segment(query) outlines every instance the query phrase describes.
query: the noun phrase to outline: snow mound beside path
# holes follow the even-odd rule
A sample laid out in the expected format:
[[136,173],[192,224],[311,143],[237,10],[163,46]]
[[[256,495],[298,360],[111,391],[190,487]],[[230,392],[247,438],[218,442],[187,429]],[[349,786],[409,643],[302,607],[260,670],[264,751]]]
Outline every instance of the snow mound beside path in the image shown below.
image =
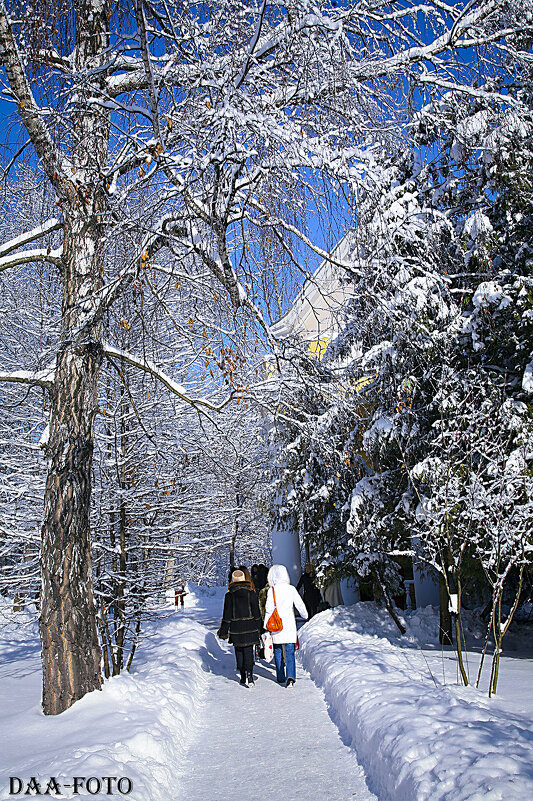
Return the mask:
[[347,741],[351,742],[381,801],[530,801],[533,797],[533,727],[529,713],[519,714],[496,697],[491,700],[479,690],[442,684],[421,651],[414,647],[417,634],[429,630],[430,611],[421,610],[408,621],[408,636],[401,638],[387,614],[373,603],[360,603],[350,607],[339,607],[317,615],[299,631],[303,664],[317,684],[323,688],[333,717]]
[[[41,675],[36,624],[12,630],[11,636],[0,641],[2,695],[2,719],[0,723],[0,740],[4,743],[0,760],[0,799],[13,798],[9,793],[9,776],[17,776],[27,782],[33,775],[46,786],[47,777],[55,777],[63,789],[64,797],[70,797],[73,791],[63,787],[75,777],[129,777],[134,788],[127,797],[149,801],[169,801],[173,798],[182,762],[197,721],[199,709],[209,681],[210,654],[216,638],[202,624],[179,614],[148,624],[130,673],[124,673],[105,682],[102,691],[90,693],[61,715],[45,718],[40,707]],[[76,797],[103,798],[107,796],[102,785],[102,793],[90,794],[82,787]],[[119,797],[115,784],[114,796]]]

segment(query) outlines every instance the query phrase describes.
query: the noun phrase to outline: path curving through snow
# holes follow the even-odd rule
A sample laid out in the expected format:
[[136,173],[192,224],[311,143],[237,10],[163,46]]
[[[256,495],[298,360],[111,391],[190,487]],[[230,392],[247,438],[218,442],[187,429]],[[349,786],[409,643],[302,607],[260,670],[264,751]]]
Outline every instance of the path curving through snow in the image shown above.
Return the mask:
[[[178,767],[179,782],[176,795],[181,801],[266,801],[375,801],[376,797],[367,787],[363,770],[358,763],[353,749],[344,744],[330,716],[323,695],[298,662],[296,686],[288,688],[277,685],[274,666],[261,661],[255,667],[256,685],[247,689],[238,684],[233,647],[218,640],[218,648],[211,648],[207,669],[211,672],[209,686],[199,713],[199,721],[184,763]],[[215,632],[221,621],[213,616],[214,609],[197,607],[186,612]]]

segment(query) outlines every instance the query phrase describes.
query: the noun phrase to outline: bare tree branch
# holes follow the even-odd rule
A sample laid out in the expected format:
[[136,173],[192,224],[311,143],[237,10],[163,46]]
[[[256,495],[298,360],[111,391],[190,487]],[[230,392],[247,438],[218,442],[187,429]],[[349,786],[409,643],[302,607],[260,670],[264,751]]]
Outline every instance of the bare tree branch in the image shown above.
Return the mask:
[[60,264],[63,250],[62,246],[55,250],[42,249],[38,250],[30,250],[24,251],[0,258],[0,273],[10,268],[24,264],[35,262],[43,261],[58,265]]
[[197,408],[218,412],[230,403],[234,396],[232,392],[221,404],[216,405],[204,399],[191,397],[187,392],[183,386],[179,384],[161,370],[151,361],[116,348],[115,348],[104,342],[103,348],[104,354],[112,361],[113,358],[117,358],[151,375],[166,386],[170,391],[186,403]]
[[49,179],[56,190],[61,195],[65,194],[65,179],[66,161],[59,148],[55,145],[43,120],[41,110],[36,102],[24,69],[23,62],[13,32],[4,0],[0,0],[0,61],[4,65],[11,87],[16,99],[20,116],[38,156]]

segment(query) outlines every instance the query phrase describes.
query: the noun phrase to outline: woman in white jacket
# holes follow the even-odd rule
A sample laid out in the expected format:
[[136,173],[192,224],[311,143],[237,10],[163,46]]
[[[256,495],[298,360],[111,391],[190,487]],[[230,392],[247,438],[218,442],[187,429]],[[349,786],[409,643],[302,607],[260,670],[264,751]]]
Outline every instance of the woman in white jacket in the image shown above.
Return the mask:
[[294,606],[305,620],[309,617],[304,603],[295,587],[291,585],[286,567],[278,564],[271,567],[268,573],[268,582],[270,586],[267,594],[264,623],[265,627],[268,620],[276,607],[283,626],[279,632],[272,632],[274,647],[274,656],[278,683],[283,684],[288,687],[294,684],[296,679],[295,658],[295,645],[297,637],[296,621],[294,611]]

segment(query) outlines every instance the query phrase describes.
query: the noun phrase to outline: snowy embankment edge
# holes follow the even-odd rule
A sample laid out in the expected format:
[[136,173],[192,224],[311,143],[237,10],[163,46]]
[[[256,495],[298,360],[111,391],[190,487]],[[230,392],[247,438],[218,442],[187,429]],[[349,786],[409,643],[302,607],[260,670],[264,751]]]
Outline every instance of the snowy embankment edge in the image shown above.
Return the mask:
[[[7,756],[6,771],[0,787],[0,799],[6,798],[7,776],[36,777],[46,783],[46,777],[54,776],[62,786],[75,777],[128,777],[133,787],[132,797],[153,801],[169,801],[175,792],[184,758],[195,732],[198,716],[209,681],[209,666],[213,635],[206,627],[188,617],[170,616],[148,624],[132,669],[106,681],[101,690],[90,693],[58,717],[45,717],[36,703],[40,681],[36,677],[33,691],[34,705],[23,710],[19,708],[10,716],[8,709],[1,728],[12,730],[13,748]],[[86,789],[82,787],[77,797],[87,796]],[[67,789],[63,797],[70,797]]]
[[401,640],[384,613],[357,605],[327,611],[317,616],[300,630],[301,659],[312,678],[324,691],[331,715],[345,740],[354,748],[367,776],[370,789],[384,801],[528,801],[533,797],[533,729],[527,715],[520,716],[505,709],[505,705],[489,699],[474,688],[443,685],[430,672],[422,654],[414,648],[412,639]]

